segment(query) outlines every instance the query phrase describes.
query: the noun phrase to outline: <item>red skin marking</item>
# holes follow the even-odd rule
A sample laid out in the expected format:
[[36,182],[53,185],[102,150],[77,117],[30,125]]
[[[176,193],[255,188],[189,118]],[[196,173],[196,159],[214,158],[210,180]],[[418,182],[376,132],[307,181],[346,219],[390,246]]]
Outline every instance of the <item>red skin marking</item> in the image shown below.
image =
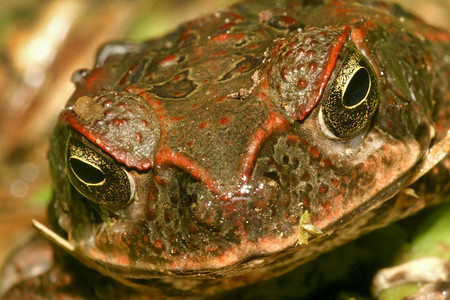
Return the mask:
[[369,29],[374,29],[375,27],[375,23],[373,21],[369,20],[367,20],[367,25]]
[[231,12],[229,13],[230,17],[231,18],[237,21],[243,21],[245,18],[243,16],[233,12]]
[[332,166],[330,165],[332,164],[331,160],[327,159],[323,159],[323,162],[326,167]]
[[[151,206],[147,206],[146,213],[147,217],[150,219],[152,219],[155,215],[151,208],[149,207]],[[149,194],[149,202],[153,202],[153,191],[150,191]]]
[[141,120],[142,125],[145,127],[149,126],[148,125],[148,122],[145,120]]
[[287,25],[292,25],[296,24],[296,21],[290,17],[286,16],[280,18],[280,22],[281,22]]
[[285,45],[286,41],[286,39],[281,39],[281,40],[273,49],[270,55],[270,58],[272,58],[278,53],[280,48],[281,48]]
[[195,178],[200,180],[205,183],[205,184],[213,194],[217,194],[218,190],[216,183],[206,170],[199,165],[195,162],[188,158],[178,153],[173,153],[167,146],[163,146],[158,148],[155,158],[155,164],[159,165],[163,164],[167,164],[174,165],[182,169],[193,176]]
[[361,28],[353,28],[351,34],[352,39],[355,43],[358,48],[361,49],[362,44],[364,40],[365,33],[364,32]]
[[210,245],[212,246],[208,246],[204,249],[209,252],[214,252],[218,250],[218,246]]
[[188,141],[186,144],[187,147],[191,147],[193,144],[193,142],[192,141]]
[[[311,36],[306,36],[304,39],[304,44],[308,45],[312,40],[313,40]],[[296,44],[294,43],[290,44],[293,46]]]
[[[450,42],[450,34],[444,32],[441,32],[437,33],[426,33],[425,36],[429,41],[434,42],[442,43],[446,43]],[[420,32],[417,33],[422,35],[424,35]]]
[[[289,58],[293,56],[294,55],[295,55],[293,50],[288,50],[290,51],[287,51],[284,55],[285,58]],[[288,46],[291,47],[291,44],[294,44],[295,46],[295,43],[292,43]]]
[[163,248],[162,242],[159,240],[155,240],[154,245],[156,248],[161,249]]
[[299,79],[298,86],[300,89],[305,89],[307,87],[308,83],[306,80],[301,79],[300,81]]
[[348,185],[348,184],[350,181],[350,179],[348,177],[344,176],[345,177],[341,177],[341,179],[344,183]]
[[127,81],[127,80],[129,77],[136,69],[139,65],[139,63],[137,63],[133,65],[127,72],[120,81],[119,84],[120,85],[124,85]]
[[223,101],[229,98],[225,95],[226,96],[222,96],[214,100],[214,102],[218,103]]
[[189,29],[187,29],[183,31],[180,36],[179,41],[182,42],[188,39],[192,36],[192,34]]
[[[297,56],[300,56],[304,54],[305,52],[306,51],[302,48],[298,48],[297,51]],[[302,66],[301,63],[298,67],[299,71],[300,70]]]
[[308,142],[303,138],[300,139],[301,144],[303,144],[305,146],[309,146]]
[[196,64],[194,63],[198,63],[201,59],[201,57],[196,54],[198,56],[195,56],[195,57],[191,59],[191,63]]
[[199,129],[203,129],[206,128],[207,124],[208,126],[208,122],[203,122],[199,124],[198,127]]
[[242,73],[248,70],[249,69],[249,65],[247,64],[242,65],[239,69],[238,68],[235,72],[239,74],[240,73]]
[[237,23],[233,22],[228,22],[226,23],[225,23],[219,27],[221,31],[222,30],[226,30],[232,27]]
[[163,116],[164,111],[163,108],[156,108],[155,111],[157,114],[160,121],[162,121],[164,118],[164,114]]
[[231,34],[229,33],[222,33],[217,35],[210,39],[213,41],[218,42],[223,42],[228,40],[231,36]]
[[91,90],[99,77],[101,77],[100,75],[102,74],[104,69],[103,68],[99,68],[90,73],[88,77],[86,79],[86,84],[87,90]]
[[170,117],[169,120],[172,121],[180,121],[184,119],[186,117],[180,116],[176,116],[178,117]]
[[308,202],[308,200],[306,196],[304,196],[303,198],[302,196],[302,201],[303,207],[306,207]]
[[140,143],[142,142],[142,135],[140,133],[136,133],[135,136],[135,140]]
[[268,77],[264,76],[261,81],[261,87],[263,90],[267,90],[269,89],[269,85],[267,79],[267,78]]
[[361,19],[356,17],[351,19],[350,18],[349,23],[353,24],[359,22],[360,20]]
[[393,28],[387,28],[388,31],[393,34],[396,34],[398,32]]
[[219,121],[220,124],[223,125],[228,125],[230,122],[230,118],[228,117],[223,117],[225,118],[221,118]]
[[121,127],[127,124],[127,120],[121,120],[115,119],[113,122],[114,126],[119,127]]
[[276,131],[280,131],[289,127],[289,123],[279,112],[271,111],[264,125],[255,131],[250,138],[250,142],[245,151],[246,152],[243,156],[242,162],[241,164],[242,168],[241,173],[241,179],[245,184],[249,180],[254,161],[260,148],[263,143],[272,133]]
[[323,194],[327,192],[327,187],[325,186],[320,186],[319,189],[319,193]]
[[162,66],[167,64],[176,59],[176,55],[172,54],[173,55],[170,55],[162,59],[159,63],[159,65],[161,65]]
[[225,51],[218,51],[213,54],[216,56],[222,56],[227,54],[229,52]]
[[313,58],[316,56],[316,52],[313,50],[308,50],[306,54],[312,59]]
[[320,154],[318,150],[314,147],[311,146],[309,149],[310,154],[315,158],[319,158]]
[[333,179],[332,183],[335,188],[337,188],[339,186],[340,182],[338,179]]
[[264,100],[268,103],[269,103],[271,108],[272,108],[274,107],[270,104],[272,103],[267,102],[270,100],[268,96],[263,92],[259,93],[258,92],[258,97]]
[[317,67],[317,63],[313,62],[309,64],[308,69],[309,67],[309,72],[313,72],[315,71]]
[[245,38],[246,35],[242,33],[238,33],[240,34],[236,34],[232,37],[236,40],[240,40],[244,38]]
[[297,144],[299,141],[299,137],[293,134],[289,134],[287,137],[287,139],[288,143],[293,144]]
[[185,95],[185,92],[183,92],[179,91],[181,92],[176,92],[175,91],[174,96],[179,97],[181,97]]
[[284,81],[288,81],[289,79],[288,73],[287,73],[285,68],[283,67],[281,70],[281,76]]

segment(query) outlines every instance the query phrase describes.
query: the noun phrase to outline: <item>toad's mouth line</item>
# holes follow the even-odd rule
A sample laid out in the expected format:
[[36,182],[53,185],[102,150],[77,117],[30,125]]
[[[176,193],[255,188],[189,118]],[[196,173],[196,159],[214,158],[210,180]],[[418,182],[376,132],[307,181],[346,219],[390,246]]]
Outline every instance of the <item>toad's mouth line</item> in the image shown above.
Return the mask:
[[145,289],[145,287],[141,284],[136,283],[120,275],[116,275],[108,270],[103,268],[95,262],[88,259],[77,252],[75,248],[71,243],[43,224],[33,218],[32,222],[33,226],[42,234],[51,241],[88,267],[93,269],[97,271],[101,274],[105,276],[110,277],[127,286],[132,287],[139,289]]

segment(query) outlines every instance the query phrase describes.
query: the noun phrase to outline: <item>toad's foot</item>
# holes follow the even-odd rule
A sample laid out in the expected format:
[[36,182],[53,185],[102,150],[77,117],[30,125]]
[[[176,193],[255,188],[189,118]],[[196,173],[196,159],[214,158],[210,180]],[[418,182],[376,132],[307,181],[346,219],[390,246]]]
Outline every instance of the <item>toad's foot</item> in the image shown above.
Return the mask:
[[414,260],[398,266],[382,269],[377,273],[373,281],[372,290],[373,295],[377,297],[384,291],[393,287],[409,283],[414,283],[423,284],[423,286],[414,294],[405,298],[409,300],[430,299],[434,299],[438,300],[443,299],[450,299],[450,262],[438,257],[426,257]]

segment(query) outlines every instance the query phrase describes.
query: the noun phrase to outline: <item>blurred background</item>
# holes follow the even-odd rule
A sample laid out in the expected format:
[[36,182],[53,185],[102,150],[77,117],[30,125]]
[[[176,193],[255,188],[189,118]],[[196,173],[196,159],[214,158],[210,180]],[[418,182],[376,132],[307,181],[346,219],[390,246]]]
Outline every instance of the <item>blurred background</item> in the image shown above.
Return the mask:
[[[46,156],[49,136],[58,114],[75,87],[69,80],[74,71],[83,68],[92,68],[97,48],[106,41],[126,38],[140,40],[157,37],[173,29],[180,23],[236,2],[238,0],[210,0],[206,1],[194,0],[129,0],[125,1],[113,0],[92,1],[88,0],[1,0],[0,13],[0,265],[13,247],[27,239],[32,232],[31,219],[35,218],[45,222],[45,207],[51,196],[51,187]],[[433,25],[450,30],[450,0],[398,0],[403,6]]]

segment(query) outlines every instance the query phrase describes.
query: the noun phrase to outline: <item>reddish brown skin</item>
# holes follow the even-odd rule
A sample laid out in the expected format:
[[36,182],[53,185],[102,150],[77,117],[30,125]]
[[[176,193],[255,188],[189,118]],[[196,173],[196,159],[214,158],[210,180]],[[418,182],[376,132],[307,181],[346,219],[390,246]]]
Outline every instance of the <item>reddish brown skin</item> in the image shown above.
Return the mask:
[[[76,247],[76,257],[98,271],[90,270],[63,252],[48,260],[51,267],[42,266],[41,279],[18,276],[7,295],[44,297],[55,293],[77,297],[125,297],[144,294],[151,298],[198,296],[258,281],[287,271],[368,230],[406,214],[406,209],[388,200],[404,187],[427,150],[449,130],[449,63],[450,35],[427,25],[396,6],[359,1],[281,1],[278,7],[270,1],[248,2],[183,25],[173,33],[161,39],[138,43],[109,44],[100,50],[95,67],[76,81],[77,89],[62,112],[53,136],[50,160],[56,194],[49,208],[51,227]],[[319,127],[319,114],[346,56],[356,48],[373,68],[379,92],[377,112],[367,120],[365,127],[348,138],[331,139]],[[72,187],[68,178],[65,154],[69,134],[89,148],[114,161],[130,174],[137,185],[131,202],[116,206],[96,203],[85,198]],[[298,245],[299,219],[307,211],[312,215],[312,224],[324,233],[313,238],[308,245]],[[432,191],[448,194],[448,183]],[[448,169],[441,163],[438,173],[448,177]],[[126,286],[110,278],[127,280]],[[58,278],[50,288],[49,278]],[[99,282],[111,288],[99,288]]]

